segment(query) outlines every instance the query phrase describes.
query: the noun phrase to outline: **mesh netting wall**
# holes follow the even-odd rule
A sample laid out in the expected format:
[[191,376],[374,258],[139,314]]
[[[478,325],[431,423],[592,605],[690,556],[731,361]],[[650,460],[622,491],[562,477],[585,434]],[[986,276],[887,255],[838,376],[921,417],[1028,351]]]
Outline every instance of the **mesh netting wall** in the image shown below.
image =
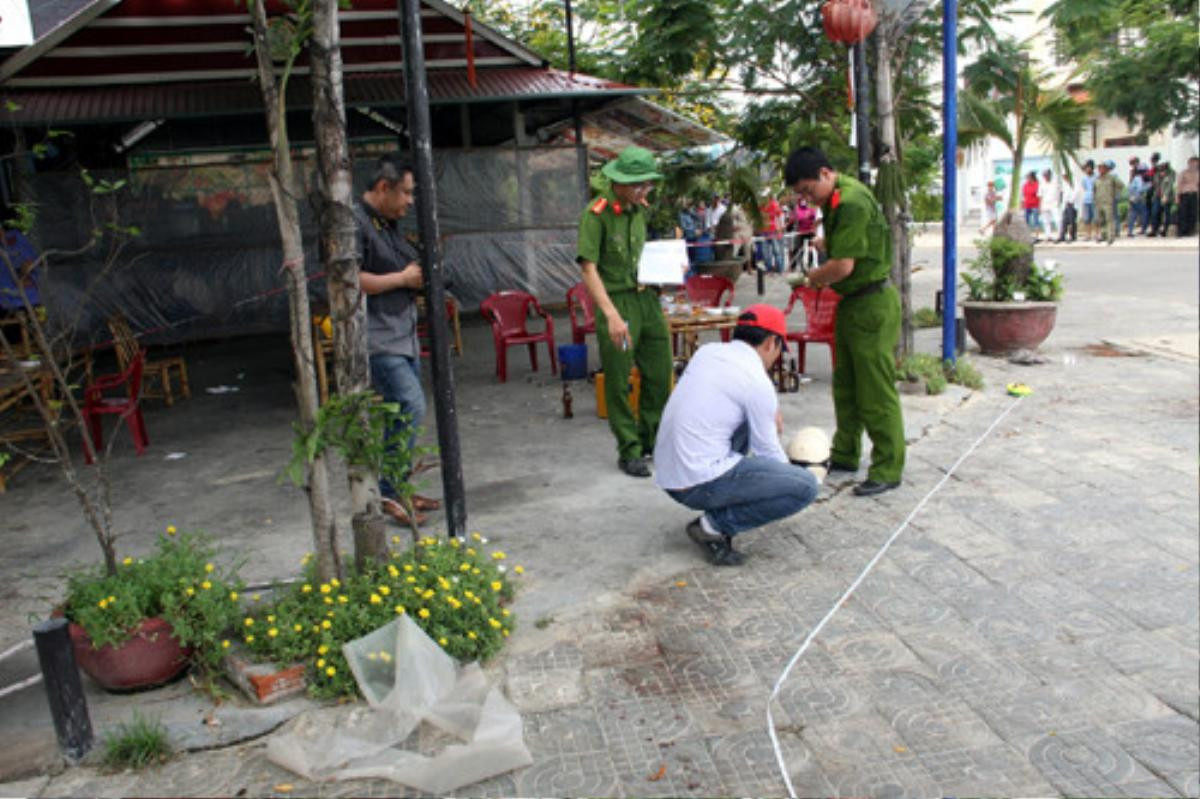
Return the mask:
[[[116,174],[92,174],[94,180],[127,181],[119,190],[99,195],[89,190],[78,174],[40,174],[34,183],[38,214],[33,240],[42,251],[51,253],[41,280],[43,299],[54,322],[75,328],[77,341],[106,341],[105,319],[119,312],[150,342],[166,342],[287,329],[287,305],[280,273],[281,253],[276,219],[263,161],[198,163],[183,156],[173,162]],[[522,288],[548,301],[561,301],[567,288],[579,279],[574,259],[575,228],[583,197],[574,148],[441,151],[434,156],[447,285],[464,309],[473,310],[491,291]],[[320,273],[312,161],[298,161],[299,191],[308,274]],[[121,225],[136,226],[140,233],[118,250],[111,235],[88,247],[94,229],[113,214]],[[356,199],[363,189],[373,161],[365,158],[355,165]],[[324,279],[309,280],[311,298],[320,305],[326,300]],[[412,210],[403,224],[415,233],[416,215]]]

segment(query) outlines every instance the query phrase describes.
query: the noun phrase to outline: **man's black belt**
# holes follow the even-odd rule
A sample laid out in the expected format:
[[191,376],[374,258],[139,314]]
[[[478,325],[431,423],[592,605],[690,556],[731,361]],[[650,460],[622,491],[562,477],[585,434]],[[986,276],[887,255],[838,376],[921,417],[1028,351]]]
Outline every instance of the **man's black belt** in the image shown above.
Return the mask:
[[843,295],[842,300],[847,300],[866,296],[880,292],[887,286],[888,281],[885,279],[867,285],[847,295]]

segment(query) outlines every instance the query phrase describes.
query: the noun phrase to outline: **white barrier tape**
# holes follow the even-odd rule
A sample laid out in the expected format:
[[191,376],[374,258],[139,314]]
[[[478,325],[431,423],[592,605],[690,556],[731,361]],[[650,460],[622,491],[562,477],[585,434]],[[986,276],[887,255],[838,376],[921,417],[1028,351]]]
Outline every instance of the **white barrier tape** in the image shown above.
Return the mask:
[[42,680],[42,675],[38,673],[22,681],[1,689],[0,690],[0,699],[12,693],[15,693],[29,686],[36,684]]
[[707,247],[719,245],[736,244],[744,244],[760,242],[772,240],[780,240],[791,239],[803,235],[816,235],[814,234],[803,234],[796,232],[785,232],[774,236],[753,236],[748,239],[735,239],[704,241],[692,241],[686,242],[686,247]]
[[2,661],[24,649],[33,646],[33,639],[29,639],[18,643],[10,647],[2,653],[0,653],[0,661]]
[[1001,421],[1023,401],[1024,397],[1020,397],[995,419],[978,439],[964,452],[939,481],[921,500],[885,542],[847,589],[806,637],[775,683],[767,702],[767,714],[768,733],[772,743],[777,764],[785,782],[789,798],[797,799],[775,730],[771,704],[777,697],[784,681],[814,639],[859,586],[898,537],[929,500],[945,483],[966,459],[990,434]]

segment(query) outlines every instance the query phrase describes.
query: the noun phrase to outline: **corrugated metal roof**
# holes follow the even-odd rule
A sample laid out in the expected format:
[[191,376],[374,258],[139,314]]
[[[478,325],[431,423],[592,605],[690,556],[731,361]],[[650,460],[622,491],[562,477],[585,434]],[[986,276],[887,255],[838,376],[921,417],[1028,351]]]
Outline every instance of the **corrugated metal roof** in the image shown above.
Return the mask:
[[[0,119],[15,125],[52,124],[83,124],[262,113],[262,99],[257,86],[247,81],[95,87],[78,89],[10,90],[5,96],[18,106],[16,111],[0,111]],[[578,97],[629,96],[652,91],[576,73],[572,75],[558,70],[528,67],[477,70],[477,86],[469,85],[465,71],[431,71],[427,74],[431,104],[445,104]],[[346,73],[344,80],[347,107],[385,107],[404,106],[404,79],[401,71],[381,73]],[[312,90],[305,76],[295,76],[289,84],[288,107],[297,111],[311,107]]]

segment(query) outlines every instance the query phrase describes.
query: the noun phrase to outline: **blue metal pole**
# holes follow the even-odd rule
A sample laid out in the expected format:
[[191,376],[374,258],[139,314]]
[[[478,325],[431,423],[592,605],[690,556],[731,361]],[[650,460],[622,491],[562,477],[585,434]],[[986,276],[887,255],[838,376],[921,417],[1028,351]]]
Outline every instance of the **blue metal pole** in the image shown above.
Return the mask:
[[943,154],[944,176],[943,215],[943,341],[942,346],[943,360],[956,361],[956,329],[957,233],[957,164],[956,160],[957,142],[957,32],[958,0],[943,0]]

